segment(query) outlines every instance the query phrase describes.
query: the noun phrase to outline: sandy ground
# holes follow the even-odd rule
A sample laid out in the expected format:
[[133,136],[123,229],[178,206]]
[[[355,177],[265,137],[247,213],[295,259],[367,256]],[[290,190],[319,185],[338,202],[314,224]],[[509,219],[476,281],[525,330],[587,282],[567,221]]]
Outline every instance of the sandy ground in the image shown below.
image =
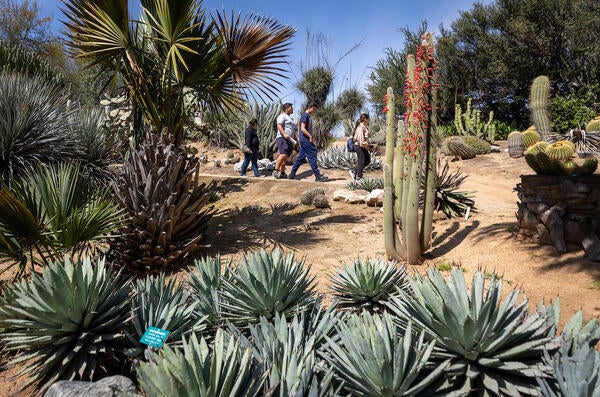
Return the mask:
[[[325,294],[329,293],[330,277],[344,264],[358,258],[384,256],[383,215],[381,209],[332,201],[334,190],[346,188],[349,177],[346,170],[322,170],[331,179],[324,183],[316,183],[308,165],[302,165],[299,171],[300,180],[276,180],[271,177],[241,179],[230,166],[215,167],[213,159],[226,159],[226,152],[212,150],[207,153],[209,162],[200,166],[204,181],[219,179],[221,199],[215,204],[219,211],[211,223],[208,254],[234,259],[243,253],[262,248],[270,249],[278,246],[295,253],[296,257],[304,260],[316,277],[319,291]],[[578,310],[583,310],[585,320],[600,316],[600,264],[589,261],[580,246],[570,246],[567,254],[557,255],[552,246],[541,246],[524,240],[515,234],[517,198],[514,188],[520,180],[520,174],[532,172],[522,159],[512,159],[503,151],[477,157],[471,160],[450,162],[452,169],[460,167],[468,176],[461,190],[473,191],[477,212],[472,212],[467,220],[462,218],[447,220],[440,217],[434,223],[432,248],[422,265],[410,267],[409,272],[425,272],[429,266],[451,265],[462,267],[468,281],[478,269],[504,276],[505,292],[510,288],[520,288],[528,299],[532,309],[543,301],[548,302],[560,297],[562,325]],[[317,186],[324,188],[331,204],[331,209],[317,209],[300,204],[300,194]],[[0,371],[0,395],[9,395],[16,390],[21,382],[9,379],[15,370]],[[373,178],[382,177],[382,171],[371,171],[364,176]],[[30,390],[19,395],[26,396],[33,395]]]

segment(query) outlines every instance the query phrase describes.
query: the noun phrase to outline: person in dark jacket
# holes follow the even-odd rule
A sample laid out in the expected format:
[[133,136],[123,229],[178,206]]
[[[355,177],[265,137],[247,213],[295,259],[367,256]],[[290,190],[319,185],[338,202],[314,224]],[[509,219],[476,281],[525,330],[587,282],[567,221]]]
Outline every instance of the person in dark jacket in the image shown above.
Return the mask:
[[248,166],[251,162],[253,172],[255,177],[265,177],[265,175],[261,174],[258,169],[258,164],[257,164],[259,152],[259,141],[257,133],[258,123],[257,119],[252,119],[249,123],[249,125],[245,131],[244,158],[241,168],[240,176],[243,178],[247,177],[246,172]]

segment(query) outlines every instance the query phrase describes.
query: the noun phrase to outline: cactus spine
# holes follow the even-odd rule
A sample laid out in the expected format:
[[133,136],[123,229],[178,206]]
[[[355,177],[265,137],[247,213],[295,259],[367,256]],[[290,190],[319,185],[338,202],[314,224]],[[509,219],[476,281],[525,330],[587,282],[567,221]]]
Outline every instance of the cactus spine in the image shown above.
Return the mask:
[[[392,259],[404,259],[410,264],[416,264],[421,261],[422,253],[430,248],[435,189],[435,169],[436,159],[435,140],[437,124],[437,87],[433,81],[437,64],[433,54],[433,41],[431,33],[427,33],[418,49],[416,58],[410,54],[407,58],[407,71],[405,91],[406,108],[405,123],[399,125],[397,139],[394,139],[394,98],[392,90],[388,87],[388,110],[386,129],[387,136],[386,155],[386,162],[384,166],[384,230],[386,254]],[[422,214],[419,220],[419,196],[421,181],[424,181],[424,201]],[[400,227],[403,237],[400,238],[396,222]]]
[[551,131],[551,123],[547,108],[548,106],[550,94],[550,84],[548,76],[538,76],[532,83],[530,94],[530,106],[532,118],[535,126],[542,139],[547,142],[552,142]]

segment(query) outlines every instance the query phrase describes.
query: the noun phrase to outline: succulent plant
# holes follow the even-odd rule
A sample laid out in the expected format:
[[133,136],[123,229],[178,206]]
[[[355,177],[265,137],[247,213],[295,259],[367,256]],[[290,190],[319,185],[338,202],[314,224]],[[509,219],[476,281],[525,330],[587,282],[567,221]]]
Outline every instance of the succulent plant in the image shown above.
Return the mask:
[[149,326],[169,330],[169,344],[180,345],[182,337],[203,331],[206,327],[203,317],[194,316],[196,303],[191,300],[190,293],[185,290],[182,284],[172,278],[167,281],[164,274],[156,276],[148,276],[142,279],[138,279],[135,284],[133,296],[131,300],[131,307],[132,323],[128,339],[132,348],[128,350],[128,356],[138,358],[145,348],[139,341]]
[[220,301],[218,292],[221,290],[222,282],[230,277],[229,271],[232,263],[230,259],[223,264],[221,258],[218,254],[216,257],[208,257],[200,259],[195,259],[193,268],[188,269],[188,279],[187,283],[192,293],[193,300],[196,304],[196,312],[195,316],[199,318],[206,316],[206,322],[214,326],[218,324],[221,318],[221,314]]
[[525,145],[524,144],[522,135],[520,131],[512,131],[507,138],[507,143],[509,154],[509,156],[514,158],[522,156],[525,149]]
[[201,397],[229,396],[234,397],[259,396],[265,378],[262,374],[257,372],[258,368],[253,358],[251,349],[242,347],[239,339],[232,338],[222,330],[217,330],[213,345],[209,347],[205,339],[198,340],[194,334],[185,342],[182,349],[176,349],[166,346],[158,353],[154,353],[150,362],[141,362],[137,368],[137,378],[144,395],[150,397],[196,396]]
[[96,380],[107,374],[117,373],[122,370],[124,355],[124,327],[129,317],[129,297],[130,283],[121,283],[101,259],[94,262],[89,257],[83,256],[76,261],[66,258],[62,261],[56,261],[43,268],[40,273],[33,273],[28,281],[22,280],[6,286],[0,299],[0,337],[7,351],[15,354],[12,364],[26,363],[16,375],[29,377],[24,386],[34,384],[41,393],[57,380]]
[[590,121],[586,124],[585,131],[589,133],[590,132],[595,132],[600,131],[600,116],[598,117],[596,117]]
[[589,157],[591,158],[586,158],[582,166],[581,165],[582,171],[582,175],[586,175],[593,174],[596,170],[598,166],[598,159],[595,157]]
[[313,198],[312,205],[316,208],[330,208],[330,205],[325,195],[318,195]]
[[360,258],[344,266],[341,271],[331,277],[332,284],[331,288],[334,292],[333,297],[339,301],[338,306],[343,309],[358,311],[367,310],[373,312],[382,311],[385,307],[385,303],[396,294],[398,288],[408,289],[406,267],[402,265],[400,266],[394,261],[388,261],[384,259],[374,259],[368,258],[364,260]]
[[533,154],[535,155],[540,152],[545,152],[546,150],[549,145],[549,143],[544,141],[539,141],[530,146],[526,148],[526,154]]
[[522,136],[524,147],[528,148],[536,143],[541,141],[541,139],[540,135],[535,128],[534,126],[530,127],[526,130],[522,132]]
[[152,135],[137,148],[131,147],[129,160],[124,167],[124,173],[115,189],[115,198],[126,211],[130,219],[118,238],[113,240],[111,247],[118,265],[130,272],[146,273],[157,273],[183,266],[191,255],[196,254],[202,247],[199,241],[205,237],[209,222],[215,212],[211,202],[212,194],[216,188],[215,182],[209,184],[199,183],[198,159],[179,150],[170,142],[170,138],[164,131],[160,136]]
[[491,146],[490,143],[478,137],[474,136],[469,136],[467,135],[462,138],[464,142],[468,145],[473,147],[478,155],[488,154],[491,150]]
[[545,152],[551,160],[560,160],[564,161],[572,158],[574,154],[574,146],[571,142],[567,141],[558,141],[551,144],[546,148]]
[[383,189],[384,185],[384,178],[363,178],[358,181],[352,181],[347,183],[347,188],[352,191],[357,190],[365,190],[370,192],[376,189]]
[[334,389],[332,371],[322,364],[317,356],[317,352],[325,342],[327,337],[333,337],[336,318],[334,309],[322,310],[317,304],[310,309],[288,320],[283,315],[277,315],[270,321],[263,317],[257,324],[249,326],[249,338],[241,338],[243,344],[252,347],[255,360],[259,363],[263,371],[268,373],[264,391],[273,396],[332,396],[337,395]]
[[361,315],[352,315],[337,323],[338,338],[328,340],[323,356],[334,371],[336,377],[341,383],[346,394],[356,396],[403,396],[426,395],[423,391],[441,376],[449,363],[449,359],[431,370],[425,366],[434,349],[435,341],[425,341],[425,330],[415,336],[410,321],[404,330],[394,324],[391,316],[387,313],[373,316],[366,312]]
[[262,249],[243,256],[230,270],[231,278],[223,280],[221,295],[222,302],[221,306],[223,318],[237,325],[245,325],[259,321],[261,316],[271,320],[278,313],[287,316],[291,316],[304,310],[318,299],[315,294],[314,276],[309,276],[310,269],[304,265],[304,261],[296,261],[293,254],[286,255],[281,249],[276,249],[270,252]]
[[446,373],[451,386],[446,392],[469,392],[476,389],[480,395],[538,395],[540,390],[535,378],[546,376],[550,370],[543,362],[543,354],[545,350],[552,352],[558,348],[559,342],[550,332],[553,323],[540,310],[530,314],[526,297],[520,298],[519,290],[510,290],[507,295],[502,295],[502,280],[492,276],[486,286],[486,277],[483,271],[476,271],[469,291],[462,272],[454,268],[446,281],[438,269],[429,269],[426,276],[418,274],[410,280],[411,294],[399,290],[399,296],[392,299],[389,307],[398,317],[400,323],[405,325],[412,321],[417,331],[425,330],[425,340],[436,341],[436,348],[432,358],[442,360],[450,358],[453,362]]
[[448,148],[449,152],[457,158],[463,160],[475,158],[477,153],[475,149],[471,146],[466,144],[462,138],[455,137],[455,138],[447,141]]
[[325,192],[323,188],[313,188],[313,189],[303,192],[301,196],[300,201],[303,205],[312,205],[315,197],[321,195],[325,195]]
[[[470,211],[476,212],[475,203],[472,197],[472,192],[464,191],[457,191],[468,175],[464,175],[460,167],[451,173],[448,161],[445,162],[443,167],[441,167],[441,160],[438,159],[436,168],[435,195],[434,209],[437,211],[442,211],[448,219],[463,216],[467,209],[471,207]],[[420,199],[420,206],[423,206],[423,198],[421,194]]]
[[[348,152],[345,147],[339,146],[331,146],[319,151],[317,155],[317,162],[319,167],[325,169],[353,169],[356,167],[357,157],[354,152]],[[367,171],[374,170],[382,169],[382,160],[378,157],[378,153],[375,150],[370,153],[371,157],[371,162],[363,169]]]

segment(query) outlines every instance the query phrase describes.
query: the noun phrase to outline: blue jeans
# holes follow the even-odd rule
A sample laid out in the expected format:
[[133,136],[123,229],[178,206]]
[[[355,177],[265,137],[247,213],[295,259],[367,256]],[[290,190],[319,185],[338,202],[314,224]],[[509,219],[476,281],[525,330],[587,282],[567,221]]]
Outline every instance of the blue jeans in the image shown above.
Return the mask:
[[249,164],[250,162],[252,165],[252,169],[254,173],[255,177],[260,175],[258,168],[257,159],[258,161],[258,148],[250,148],[252,152],[250,153],[244,153],[244,160],[242,164],[241,169],[240,175],[244,176],[245,174],[246,176],[246,171]]
[[317,147],[306,139],[299,138],[300,150],[298,155],[296,159],[293,164],[290,174],[291,176],[295,176],[297,170],[304,159],[306,158],[314,174],[317,178],[321,175],[318,169],[317,164]]

